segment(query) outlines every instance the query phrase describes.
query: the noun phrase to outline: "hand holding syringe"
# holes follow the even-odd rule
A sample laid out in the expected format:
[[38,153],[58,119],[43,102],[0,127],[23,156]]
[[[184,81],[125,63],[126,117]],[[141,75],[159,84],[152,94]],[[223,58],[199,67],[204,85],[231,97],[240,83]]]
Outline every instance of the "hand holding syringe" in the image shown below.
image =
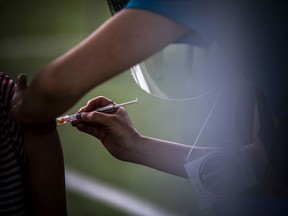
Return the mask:
[[[131,104],[138,103],[137,97],[135,100],[130,101],[119,104],[112,103],[106,106],[102,107],[99,108],[94,111],[101,112],[107,112],[112,111],[118,107],[127,105]],[[70,115],[61,116],[57,118],[56,117],[56,121],[57,125],[61,125],[66,123],[71,122],[78,119],[78,120],[82,118],[81,117],[82,112],[78,113]]]

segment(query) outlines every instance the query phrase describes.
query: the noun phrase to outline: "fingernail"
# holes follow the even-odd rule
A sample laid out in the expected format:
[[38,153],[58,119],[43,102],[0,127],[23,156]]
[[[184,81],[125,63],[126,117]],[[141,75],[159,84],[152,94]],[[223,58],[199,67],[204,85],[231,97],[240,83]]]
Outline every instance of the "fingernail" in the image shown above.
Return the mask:
[[81,115],[81,119],[83,120],[87,119],[87,113],[85,112],[84,111]]

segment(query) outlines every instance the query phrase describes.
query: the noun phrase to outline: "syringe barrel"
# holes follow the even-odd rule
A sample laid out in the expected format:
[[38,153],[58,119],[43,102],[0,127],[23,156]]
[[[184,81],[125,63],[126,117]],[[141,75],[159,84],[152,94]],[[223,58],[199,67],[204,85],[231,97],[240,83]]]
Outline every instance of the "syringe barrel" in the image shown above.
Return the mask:
[[81,119],[81,113],[77,113],[72,115],[71,114],[68,118],[70,123],[71,121],[72,123],[72,121]]
[[96,109],[98,110],[95,111],[100,112],[105,112],[114,110],[115,106],[115,104],[111,104],[106,106]]

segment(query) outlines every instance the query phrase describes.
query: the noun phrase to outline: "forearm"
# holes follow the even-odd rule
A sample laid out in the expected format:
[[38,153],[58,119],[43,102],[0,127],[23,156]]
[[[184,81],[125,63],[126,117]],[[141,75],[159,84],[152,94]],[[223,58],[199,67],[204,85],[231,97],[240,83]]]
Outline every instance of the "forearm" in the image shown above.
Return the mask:
[[28,130],[25,131],[23,139],[26,159],[26,173],[30,203],[33,215],[38,216],[48,216],[52,215],[59,216],[64,216],[67,214],[66,209],[66,194],[65,187],[64,164],[62,150],[58,134],[56,130],[53,131],[46,134],[35,133],[35,130]]
[[[128,153],[125,159],[130,162],[139,164],[143,165],[174,175],[185,178],[187,178],[187,175],[183,165],[186,163],[186,158],[192,146],[156,139],[144,136],[140,136],[140,137],[135,145],[138,146],[133,151]],[[199,151],[207,151],[207,148],[203,147],[195,147],[191,156],[191,159],[195,159],[193,154]]]
[[[127,152],[123,159],[126,161],[139,164],[165,172],[174,175],[181,177],[187,178],[186,172],[184,168],[184,164],[187,163],[186,159],[188,154],[191,149],[191,145],[185,145],[168,141],[161,140],[149,137],[142,136],[140,135],[139,139],[135,140],[135,148],[131,151]],[[258,179],[262,178],[265,171],[266,165],[265,167],[266,161],[265,154],[262,147],[257,143],[253,143],[255,144],[243,147],[251,163],[251,167]],[[215,147],[200,147],[196,146],[188,159],[195,160],[200,156],[209,152],[215,150]]]

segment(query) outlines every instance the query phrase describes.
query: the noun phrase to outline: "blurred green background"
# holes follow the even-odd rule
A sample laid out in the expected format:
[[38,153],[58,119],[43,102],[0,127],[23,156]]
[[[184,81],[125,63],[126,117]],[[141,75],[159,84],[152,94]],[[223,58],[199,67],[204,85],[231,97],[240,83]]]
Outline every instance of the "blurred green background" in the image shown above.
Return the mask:
[[[26,73],[31,81],[37,72],[52,60],[66,51],[84,38],[110,17],[109,11],[105,1],[79,0],[44,0],[40,1],[32,0],[21,1],[17,0],[1,0],[0,19],[0,70],[8,74],[15,79],[19,73]],[[59,126],[59,131],[62,141],[66,167],[91,179],[121,190],[173,215],[195,215],[199,214],[188,180],[180,178],[142,166],[119,161],[111,156],[95,138],[81,133],[69,125]],[[119,103],[138,98],[140,103],[126,108],[136,128],[145,135],[192,145],[203,118],[208,112],[198,112],[206,106],[205,101],[167,101],[155,98],[145,93],[135,84],[128,70],[89,92],[73,107],[67,112],[70,114],[74,113],[90,99],[99,95],[103,95]],[[142,214],[130,213],[113,205],[108,201],[100,201],[72,190],[67,185],[68,207],[69,216],[96,215],[148,215]]]

